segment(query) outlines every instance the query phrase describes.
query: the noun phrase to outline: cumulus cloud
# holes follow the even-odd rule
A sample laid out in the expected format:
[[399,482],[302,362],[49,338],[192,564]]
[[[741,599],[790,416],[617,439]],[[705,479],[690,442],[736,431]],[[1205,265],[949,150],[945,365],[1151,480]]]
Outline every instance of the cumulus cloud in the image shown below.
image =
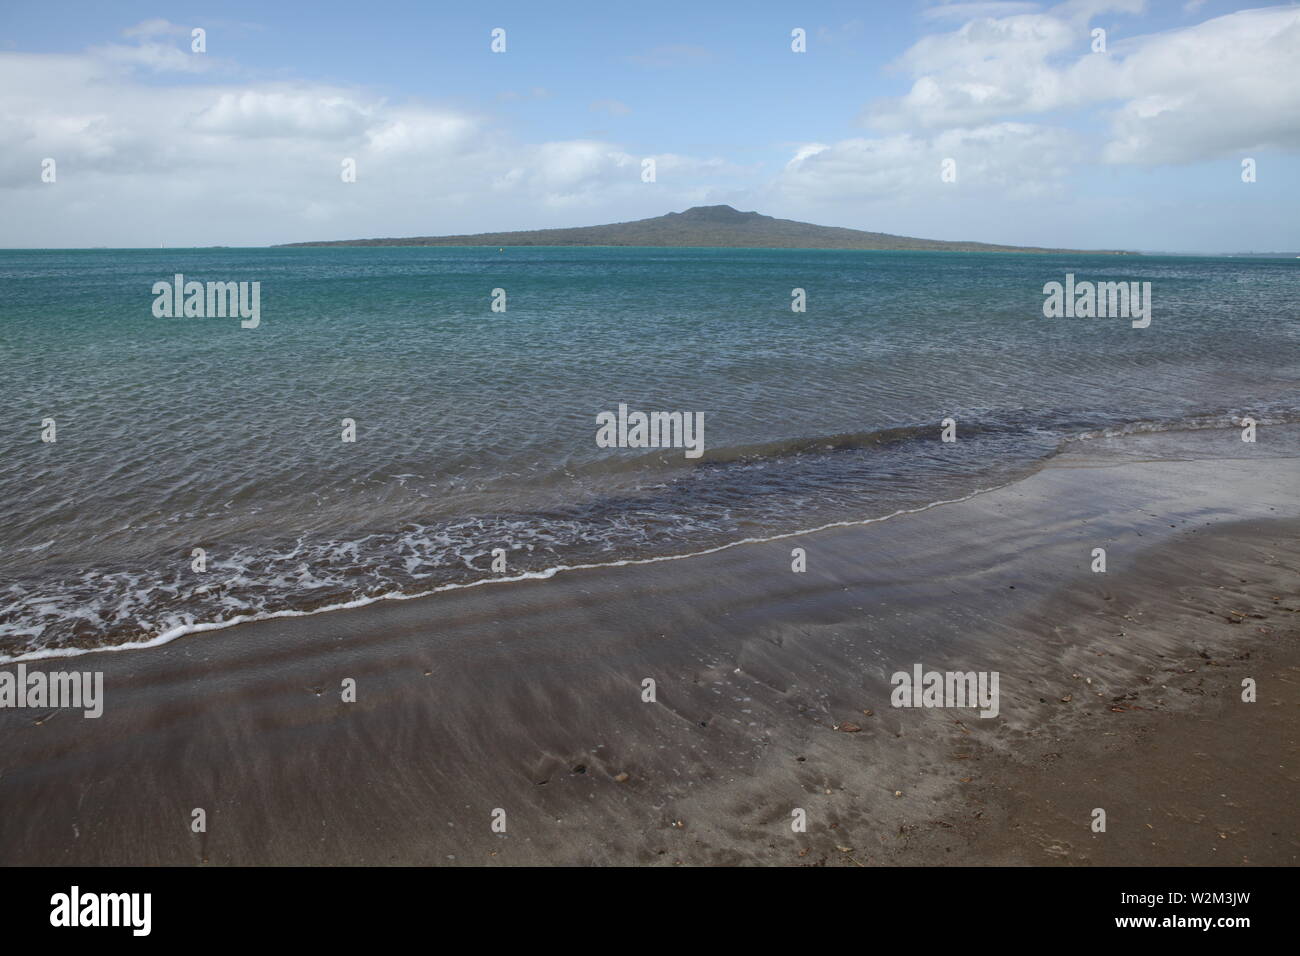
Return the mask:
[[1045,194],[1058,187],[1077,153],[1075,134],[1054,128],[1007,122],[970,129],[949,130],[930,136],[899,134],[882,138],[853,138],[830,145],[815,143],[800,147],[771,187],[786,200],[829,206],[837,202],[878,202],[910,197],[940,197],[954,186],[940,178],[944,160],[953,160],[957,182],[964,194],[980,193],[1022,198]]
[[358,136],[369,129],[382,104],[357,103],[344,94],[309,90],[245,90],[214,93],[215,100],[202,108],[189,120],[188,127],[198,132],[239,139],[273,137],[336,140]]
[[[1300,68],[1300,7],[1290,6],[1248,10],[1157,33],[1126,35],[1122,27],[1144,7],[1140,0],[1073,0],[1050,7],[1003,3],[955,3],[927,9],[926,21],[963,21],[920,38],[892,64],[911,79],[903,96],[871,102],[862,117],[873,134],[830,142],[795,143],[788,162],[760,193],[763,208],[833,223],[945,238],[1131,247],[1139,234],[1146,248],[1177,248],[1190,240],[1205,249],[1222,240],[1207,223],[1162,215],[1147,223],[1136,210],[1150,210],[1150,203],[1089,193],[1103,166],[1153,167],[1238,158],[1271,149],[1295,152],[1300,146],[1300,85],[1288,81]],[[1262,241],[1283,248],[1293,227],[1279,227],[1256,215],[1242,230],[1274,237]],[[940,164],[947,158],[956,163],[957,183],[942,182]],[[1106,29],[1106,52],[1093,52],[1093,29]],[[1066,239],[1059,224],[1070,222]]]
[[[641,181],[641,157],[615,144],[592,139],[520,142],[488,114],[460,107],[389,101],[356,88],[324,84],[253,81],[225,74],[198,54],[210,75],[188,77],[176,85],[156,81],[158,65],[176,72],[201,72],[176,65],[188,54],[188,39],[165,21],[151,21],[127,31],[134,44],[97,47],[79,55],[0,54],[0,199],[7,211],[0,223],[0,245],[241,244],[379,235],[422,235],[587,223],[580,210],[620,206],[658,214],[708,190],[707,179],[729,172],[722,160],[663,154],[656,156],[658,182],[651,188]],[[57,162],[57,183],[48,185],[39,179],[43,158]],[[356,183],[342,182],[342,163],[349,159],[356,163]],[[556,222],[556,210],[575,210],[573,222]]]
[[[667,152],[649,157],[603,133],[527,142],[512,134],[500,116],[461,104],[394,101],[356,86],[267,80],[209,55],[190,54],[188,29],[157,19],[124,31],[123,41],[73,54],[0,54],[0,245],[255,244],[317,238],[438,234],[584,224],[654,215],[695,204],[727,202],[780,215],[941,237],[955,208],[980,227],[955,237],[1032,242],[1030,235],[990,232],[993,223],[1025,223],[1006,211],[1018,204],[1025,216],[1077,197],[1080,168],[1104,163],[1155,166],[1300,148],[1300,84],[1292,83],[1300,55],[1300,9],[1290,6],[1244,11],[1154,34],[1119,35],[1140,0],[1074,0],[1051,7],[1006,2],[956,3],[929,8],[924,20],[938,30],[914,43],[894,63],[910,80],[902,96],[868,104],[869,136],[796,142],[770,167]],[[699,65],[713,56],[700,48],[670,45],[632,59],[644,66]],[[592,112],[627,116],[627,104],[607,98],[587,104]],[[1091,52],[1091,30],[1100,21],[1110,30],[1106,53]],[[497,97],[520,105],[551,95],[541,87]],[[41,183],[41,160],[57,160],[58,184]],[[945,158],[956,161],[957,184],[942,183],[938,172]],[[356,162],[357,182],[342,183],[339,168],[347,158]],[[641,182],[641,163],[655,159],[657,183]],[[1036,241],[1067,245],[1049,223]],[[895,225],[873,218],[904,208]]]
[[1300,84],[1292,81],[1300,69],[1300,8],[1287,7],[1243,11],[1184,29],[1143,38],[1101,77],[1107,91],[1127,101],[1111,114],[1111,139],[1104,155],[1112,162],[1155,164],[1185,162],[1231,156],[1247,148],[1300,148]]
[[1117,163],[1164,164],[1205,160],[1256,147],[1294,148],[1300,144],[1300,84],[1278,80],[1300,69],[1300,10],[1293,6],[1248,10],[1162,33],[1126,38],[1110,34],[1105,52],[1092,52],[1091,18],[1104,11],[1136,13],[1139,3],[1063,3],[1047,12],[972,19],[957,30],[924,37],[899,59],[898,66],[915,76],[910,90],[900,98],[875,102],[867,112],[868,123],[885,131],[966,127],[1036,114],[1096,111],[1109,127],[1103,159]]

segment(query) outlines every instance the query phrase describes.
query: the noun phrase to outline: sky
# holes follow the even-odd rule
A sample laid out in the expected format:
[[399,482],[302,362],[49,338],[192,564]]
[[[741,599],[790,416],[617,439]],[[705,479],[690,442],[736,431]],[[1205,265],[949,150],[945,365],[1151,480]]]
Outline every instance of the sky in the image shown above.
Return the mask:
[[[319,239],[456,234],[620,222],[721,202],[781,218],[928,238],[1061,247],[1211,252],[1300,251],[1300,5],[1242,5],[1224,0],[1074,0],[1066,2],[724,2],[585,3],[309,2],[76,2],[5,0],[0,5],[0,247],[254,246]],[[1245,160],[1253,160],[1254,182],[1242,181]],[[497,29],[504,31],[505,51],[491,49]],[[796,29],[806,37],[803,53],[792,49]]]

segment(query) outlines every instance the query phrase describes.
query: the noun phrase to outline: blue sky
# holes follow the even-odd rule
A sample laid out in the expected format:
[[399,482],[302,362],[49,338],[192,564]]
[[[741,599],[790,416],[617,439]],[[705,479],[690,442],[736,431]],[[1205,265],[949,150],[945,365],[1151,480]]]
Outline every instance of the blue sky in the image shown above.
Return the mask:
[[[1079,0],[1063,3],[500,3],[10,3],[0,13],[0,212],[0,246],[260,244],[315,238],[436,234],[601,223],[721,202],[788,218],[926,237],[1065,246],[1209,251],[1282,250],[1300,247],[1300,7],[1259,4]],[[191,28],[206,30],[207,53],[190,51]],[[506,29],[506,53],[490,52],[490,30]],[[791,52],[791,29],[807,31],[807,53]],[[343,158],[357,161],[357,183],[340,181]],[[1241,160],[1256,161],[1257,182],[1241,182]],[[940,162],[955,160],[957,182],[940,181]],[[641,162],[656,159],[655,183],[641,182]],[[57,181],[41,182],[41,163],[56,160]],[[1094,29],[1106,30],[1106,51],[1092,51]]]

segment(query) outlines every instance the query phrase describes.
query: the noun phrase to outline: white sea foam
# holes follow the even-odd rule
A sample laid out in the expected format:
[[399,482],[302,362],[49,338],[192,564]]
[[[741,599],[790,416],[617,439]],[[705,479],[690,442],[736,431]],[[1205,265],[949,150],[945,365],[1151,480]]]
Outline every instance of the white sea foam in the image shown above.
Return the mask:
[[916,508],[902,509],[883,516],[826,523],[816,527],[768,536],[746,538],[704,549],[680,554],[556,566],[509,576],[485,578],[467,582],[452,582],[425,591],[413,592],[392,592],[359,598],[307,610],[286,609],[237,615],[221,621],[190,623],[174,626],[144,640],[88,647],[42,648],[0,658],[0,664],[79,656],[84,654],[133,650],[162,646],[186,635],[223,629],[244,623],[281,618],[310,616],[335,611],[362,607],[386,600],[408,600],[431,596],[438,593],[487,585],[513,583],[531,580],[545,580],[564,572],[652,564],[693,558],[716,553],[738,547],[799,537],[837,528],[868,525],[970,499],[997,489],[989,486],[960,497],[935,501]]

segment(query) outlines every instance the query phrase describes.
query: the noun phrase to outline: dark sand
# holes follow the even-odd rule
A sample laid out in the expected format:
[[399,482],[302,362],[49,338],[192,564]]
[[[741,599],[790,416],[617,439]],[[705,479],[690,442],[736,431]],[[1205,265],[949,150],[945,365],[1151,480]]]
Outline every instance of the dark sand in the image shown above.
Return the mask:
[[[1300,849],[1296,748],[1300,719],[1300,442],[1292,429],[1262,429],[1257,446],[1222,431],[1081,443],[1024,482],[923,513],[656,564],[588,570],[190,636],[159,648],[41,661],[28,668],[104,670],[105,716],[91,721],[73,712],[0,711],[0,864],[1296,864]],[[888,675],[921,662],[927,669],[1000,672],[1001,715],[983,720],[972,710],[890,708]],[[790,549],[807,548],[808,573],[790,572]],[[1108,573],[1090,572],[1092,547],[1108,549]],[[207,809],[207,834],[190,832],[192,808]],[[1242,678],[1258,681],[1258,703],[1240,701]],[[342,678],[357,680],[358,702],[340,702]],[[1092,808],[1107,810],[1107,833],[1090,831]],[[791,809],[807,810],[807,833],[791,832]],[[657,680],[657,703],[641,702],[642,678]],[[506,810],[507,833],[491,832],[493,809]]]

